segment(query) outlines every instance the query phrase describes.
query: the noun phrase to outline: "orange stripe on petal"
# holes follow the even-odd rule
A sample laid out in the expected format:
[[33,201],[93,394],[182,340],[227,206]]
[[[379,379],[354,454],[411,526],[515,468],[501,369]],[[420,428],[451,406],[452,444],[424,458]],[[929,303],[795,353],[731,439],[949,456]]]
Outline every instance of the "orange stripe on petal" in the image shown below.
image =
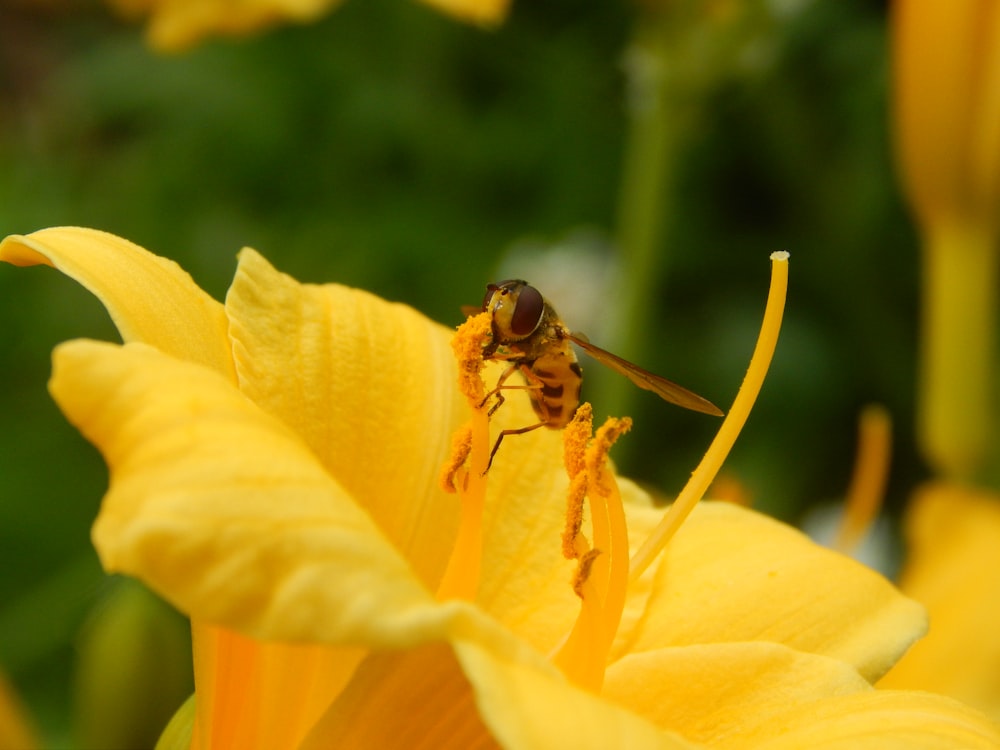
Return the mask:
[[430,644],[403,652],[386,652],[373,654],[363,661],[341,695],[325,714],[300,750],[371,750],[459,750],[496,747],[478,715],[470,686],[448,644]]
[[295,750],[348,681],[366,652],[360,649],[342,649],[313,645],[301,645],[260,642],[226,629],[193,623],[197,711],[192,750]]

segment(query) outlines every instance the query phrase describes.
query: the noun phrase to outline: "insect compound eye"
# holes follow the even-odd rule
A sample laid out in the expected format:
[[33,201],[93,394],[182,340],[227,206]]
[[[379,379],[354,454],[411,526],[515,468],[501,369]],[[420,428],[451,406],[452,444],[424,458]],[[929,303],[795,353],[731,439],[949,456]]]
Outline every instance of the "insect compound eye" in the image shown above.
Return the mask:
[[520,291],[511,317],[510,326],[512,332],[518,336],[526,336],[532,333],[537,327],[541,319],[544,309],[544,300],[540,292],[532,286],[526,285]]

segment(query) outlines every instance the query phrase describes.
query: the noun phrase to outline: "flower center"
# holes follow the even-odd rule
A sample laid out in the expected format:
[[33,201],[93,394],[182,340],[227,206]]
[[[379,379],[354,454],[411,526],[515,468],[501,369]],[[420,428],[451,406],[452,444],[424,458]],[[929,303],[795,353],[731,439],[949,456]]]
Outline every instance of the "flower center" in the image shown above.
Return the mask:
[[[665,547],[711,484],[747,419],[761,387],[775,349],[784,306],[787,283],[788,253],[773,253],[770,291],[761,330],[745,379],[722,426],[684,489],[630,562],[625,511],[614,475],[607,467],[608,454],[613,443],[632,426],[629,418],[610,419],[593,435],[591,405],[583,403],[564,432],[564,462],[569,478],[565,529],[561,540],[564,557],[578,562],[572,586],[581,600],[581,609],[572,629],[551,654],[551,659],[572,682],[592,692],[600,692],[611,646],[621,621],[629,582],[638,578]],[[442,471],[441,484],[447,491],[458,493],[461,503],[458,536],[436,596],[441,600],[451,598],[474,599],[480,575],[482,552],[482,523],[490,445],[486,390],[481,376],[484,344],[491,339],[490,313],[479,313],[461,325],[452,342],[459,368],[459,385],[472,410],[471,422],[456,434],[452,457]],[[590,501],[592,543],[583,533],[584,501]]]
[[[631,428],[631,419],[609,418],[592,439],[592,409],[590,403],[583,403],[564,433],[564,462],[570,481],[567,497],[566,525],[563,533],[562,550],[565,558],[578,560],[572,587],[582,601],[581,610],[572,630],[552,654],[552,660],[573,682],[595,693],[600,691],[609,652],[624,609],[628,579],[629,557],[627,525],[621,498],[613,473],[607,469],[608,453],[615,440]],[[586,498],[590,504],[592,545],[582,532],[583,506]]]

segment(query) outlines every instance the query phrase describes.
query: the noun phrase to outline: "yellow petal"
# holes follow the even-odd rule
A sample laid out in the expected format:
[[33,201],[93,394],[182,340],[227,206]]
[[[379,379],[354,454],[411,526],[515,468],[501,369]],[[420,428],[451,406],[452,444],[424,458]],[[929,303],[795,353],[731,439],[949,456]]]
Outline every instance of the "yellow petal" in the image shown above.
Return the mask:
[[483,720],[503,748],[573,748],[579,750],[606,750],[610,748],[688,750],[697,746],[673,732],[660,729],[650,722],[627,710],[575,687],[549,665],[503,657],[476,642],[460,641],[454,644],[456,654],[475,692],[478,709]]
[[192,734],[189,726],[186,750],[232,750],[296,750],[320,717],[342,689],[366,652],[361,649],[338,648],[314,644],[290,644],[256,641],[233,631],[193,622],[197,717]]
[[628,655],[609,667],[601,695],[620,705],[625,706],[662,727],[675,729],[691,740],[723,746],[735,736],[744,741],[773,722],[781,721],[792,708],[834,696],[869,690],[870,686],[854,669],[841,661],[796,651],[775,643],[753,642],[678,647]]
[[[567,475],[561,464],[563,455],[562,431],[538,430],[523,435],[511,436],[504,443],[489,474],[489,497],[483,522],[484,550],[483,567],[476,603],[542,653],[548,653],[559,644],[573,626],[579,612],[580,600],[571,588],[576,562],[568,560],[562,554],[562,536],[566,522]],[[534,417],[526,396],[514,393],[494,417],[494,430],[531,424]],[[617,481],[627,506],[651,507],[650,497],[632,482],[619,477]],[[493,382],[489,372],[485,382]],[[585,527],[585,533],[590,534],[589,523]]]
[[58,269],[93,293],[105,306],[124,340],[145,342],[175,357],[206,365],[232,378],[234,373],[227,333],[228,324],[223,306],[200,289],[186,272],[172,261],[155,255],[122,238],[96,230],[73,227],[62,227],[42,230],[25,236],[11,235],[0,244],[0,260],[19,266],[48,265]]
[[1000,720],[1000,600],[995,572],[1000,568],[1000,497],[994,493],[944,484],[933,484],[922,489],[913,500],[905,518],[909,551],[900,582],[902,590],[927,607],[930,619],[929,634],[911,649],[880,683],[880,687],[928,690],[954,697]]
[[372,655],[361,664],[351,682],[323,717],[300,750],[324,750],[328,748],[367,750],[371,748],[408,750],[419,747],[441,750],[462,750],[493,745],[490,734],[477,714],[470,685],[460,668],[449,645],[438,642],[402,652],[383,652]]
[[124,16],[134,19],[149,15],[148,40],[152,47],[162,52],[176,52],[184,50],[210,36],[243,36],[282,22],[304,23],[315,20],[324,13],[340,4],[340,0],[108,0]]
[[[506,439],[490,471],[487,503],[483,527],[484,559],[476,603],[543,653],[548,653],[571,628],[579,610],[579,600],[570,585],[575,564],[562,556],[561,536],[565,525],[567,476],[561,464],[562,450],[561,431],[537,430],[530,433]],[[531,424],[530,408],[509,396],[504,406],[520,409],[517,414],[503,413],[504,425]]]
[[0,750],[33,750],[39,746],[35,731],[19,698],[15,693],[5,677],[0,674]]
[[[800,651],[828,656],[851,664],[868,680],[878,679],[927,627],[922,607],[901,594],[883,577],[846,557],[816,545],[796,530],[752,511],[725,503],[701,502],[673,541],[651,578],[648,574],[638,581],[627,605],[616,653],[648,651],[668,646],[761,640],[784,644]],[[659,515],[639,508],[630,513],[631,534],[640,536],[642,527],[651,528]]]
[[484,25],[496,25],[503,21],[508,11],[510,0],[422,0],[427,4],[458,19]]
[[750,742],[734,743],[733,747],[750,745],[757,750],[888,750],[994,750],[1000,746],[1000,733],[996,725],[977,712],[955,701],[939,696],[916,692],[870,690],[820,701],[808,706],[798,707],[784,716],[763,726]]
[[[304,23],[317,20],[321,15],[340,5],[340,0],[108,0],[124,15],[131,18],[150,17],[148,33],[149,44],[162,52],[175,52],[183,50],[212,35],[242,36],[284,22]],[[430,5],[461,20],[484,24],[498,23],[505,16],[508,0],[424,0]]]
[[674,728],[690,740],[711,744],[715,748],[909,748],[996,748],[998,729],[986,717],[953,701],[920,693],[876,691],[848,664],[825,657],[801,653],[776,644],[756,642],[674,648],[627,656],[608,669],[603,696],[626,706],[659,725]]
[[328,748],[467,748],[490,747],[533,748],[568,747],[599,750],[614,747],[690,750],[694,746],[670,731],[663,731],[634,714],[571,685],[554,667],[535,653],[522,647],[511,635],[470,617],[461,632],[475,639],[460,638],[451,644],[431,644],[408,651],[373,654],[358,669],[354,678],[315,729],[301,750]]
[[102,451],[111,471],[111,484],[92,534],[104,567],[138,577],[194,618],[231,627],[262,638],[323,643],[404,646],[441,629],[440,614],[406,562],[337,482],[332,479],[293,432],[258,408],[210,369],[173,359],[143,344],[114,345],[76,340],[56,348],[50,390],[69,419]]
[[386,536],[411,560],[421,579],[429,586],[435,584],[447,560],[455,532],[456,498],[440,489],[437,475],[451,448],[451,434],[469,412],[457,391],[455,366],[449,343],[452,332],[404,305],[391,304],[365,292],[337,285],[304,285],[272,268],[258,253],[245,249],[226,302],[241,390],[265,410],[296,430],[333,477],[370,513]]
[[929,3],[922,0],[902,0],[893,5],[895,115],[898,149],[909,195],[923,224],[984,221],[996,227],[996,204],[1000,184],[1000,8],[987,0],[956,0],[946,3]]
[[191,740],[195,714],[195,696],[193,693],[177,710],[162,732],[155,746],[155,750],[192,750]]

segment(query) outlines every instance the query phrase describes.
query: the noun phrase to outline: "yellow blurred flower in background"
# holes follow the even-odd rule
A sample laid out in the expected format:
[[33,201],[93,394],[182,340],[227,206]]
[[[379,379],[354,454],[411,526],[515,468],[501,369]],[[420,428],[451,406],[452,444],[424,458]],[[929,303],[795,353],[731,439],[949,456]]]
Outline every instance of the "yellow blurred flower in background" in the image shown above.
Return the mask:
[[1000,5],[986,0],[958,0],[946,3],[900,0],[893,5],[894,123],[898,159],[905,193],[915,214],[922,239],[923,318],[917,441],[938,479],[915,493],[904,526],[909,547],[899,583],[904,591],[928,607],[930,632],[890,673],[880,685],[936,691],[965,701],[1000,720],[1000,584],[996,575],[1000,545],[1000,496],[992,489],[1000,477],[996,444],[996,329],[1000,227]]
[[[212,36],[244,36],[281,23],[310,23],[341,4],[342,0],[108,0],[110,4],[126,18],[137,20],[148,17],[147,37],[151,46],[163,52],[179,52]],[[500,23],[506,14],[509,0],[422,0],[428,5],[461,20],[482,25],[494,25]]]
[[0,750],[33,750],[39,746],[34,728],[21,701],[15,694],[5,676],[0,675]]
[[987,459],[994,459],[995,377],[998,268],[998,233],[1000,229],[1000,6],[988,0],[959,0],[947,3],[902,0],[894,4],[892,22],[895,144],[905,193],[916,216],[923,243],[923,319],[918,438],[926,458],[940,475],[964,481],[980,478]]
[[996,632],[1000,623],[1000,601],[996,573],[1000,564],[1000,494],[943,483],[927,485],[915,494],[907,511],[905,534],[910,547],[899,584],[906,593],[929,608],[930,634],[916,644],[878,685],[885,688],[927,690],[949,695],[981,710],[1000,722],[1000,638]]
[[[437,472],[452,451],[451,435],[467,415],[449,343],[454,333],[406,307],[337,285],[303,285],[273,269],[258,253],[245,249],[224,306],[210,299],[178,266],[111,235],[86,229],[52,229],[3,241],[0,258],[16,265],[52,264],[94,292],[107,307],[126,344],[72,341],[56,349],[50,391],[68,417],[103,453],[112,475],[92,536],[105,569],[136,576],[193,619],[196,693],[160,742],[163,748],[490,747],[688,748],[703,743],[718,747],[997,747],[998,728],[961,704],[936,696],[878,690],[871,686],[924,630],[923,611],[873,571],[815,545],[785,525],[727,503],[700,503],[661,556],[646,559],[618,589],[602,584],[612,552],[598,550],[588,575],[563,556],[567,489],[561,434],[544,429],[512,440],[485,478],[474,470],[452,474],[462,489],[483,482],[477,574],[461,576],[449,567],[461,515],[455,497],[440,486]],[[591,516],[579,532],[601,540],[594,495],[601,495],[609,516],[622,513],[631,542],[655,536],[663,515],[635,485],[615,477],[605,465],[613,435],[586,445],[591,426],[582,419],[567,442],[566,467],[585,480]],[[529,421],[527,399],[512,398],[496,416],[501,427]],[[587,608],[608,611],[619,594],[618,617],[588,617]],[[595,664],[581,668],[589,644],[603,647]],[[472,455],[489,447],[472,427]]]

